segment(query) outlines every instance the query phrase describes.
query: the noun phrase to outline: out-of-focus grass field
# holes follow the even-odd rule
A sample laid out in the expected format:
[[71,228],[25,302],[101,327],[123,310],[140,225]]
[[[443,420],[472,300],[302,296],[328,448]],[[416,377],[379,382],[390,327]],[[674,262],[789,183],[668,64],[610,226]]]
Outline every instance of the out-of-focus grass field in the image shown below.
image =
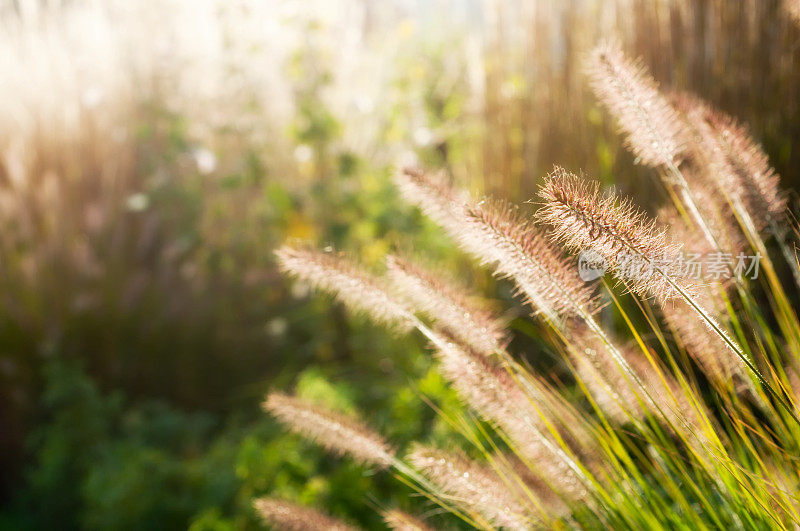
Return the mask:
[[[149,0],[141,1],[0,1],[0,459],[0,528],[224,529],[257,527],[250,499],[267,493],[297,500],[373,528],[380,522],[372,508],[395,502],[425,505],[390,478],[372,477],[352,462],[336,460],[280,429],[258,409],[266,390],[295,386],[299,393],[345,410],[359,407],[393,441],[443,437],[449,427],[418,398],[425,394],[445,410],[457,401],[431,366],[422,341],[389,337],[365,320],[353,319],[325,298],[292,288],[275,270],[272,250],[293,237],[343,249],[376,266],[389,249],[406,249],[411,240],[492,295],[511,300],[509,288],[477,272],[420,214],[400,202],[389,178],[396,165],[412,160],[448,170],[460,185],[519,201],[530,198],[540,177],[556,162],[613,184],[642,204],[659,194],[623,148],[611,122],[589,95],[581,58],[600,38],[617,38],[632,55],[641,55],[663,86],[691,90],[751,126],[791,193],[800,185],[800,32],[776,1],[544,0],[535,3],[464,0],[426,2]],[[536,364],[536,343],[519,324],[517,342],[528,343]]]

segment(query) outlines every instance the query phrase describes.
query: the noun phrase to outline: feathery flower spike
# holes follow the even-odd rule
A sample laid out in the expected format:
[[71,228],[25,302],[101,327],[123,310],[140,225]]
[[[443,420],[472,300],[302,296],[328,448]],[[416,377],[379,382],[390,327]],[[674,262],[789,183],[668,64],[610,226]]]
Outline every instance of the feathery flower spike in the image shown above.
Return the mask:
[[560,428],[561,435],[571,439],[561,423],[569,421],[571,416],[564,414],[562,419],[558,416],[563,410],[553,392],[540,381],[531,379],[525,387],[537,396],[529,396],[505,370],[491,365],[485,358],[469,353],[454,342],[444,340],[437,350],[443,376],[451,382],[461,398],[484,419],[499,426],[513,442],[519,454],[535,467],[534,472],[564,496],[575,499],[583,497],[586,493],[585,487],[568,462],[568,457],[557,450],[557,446],[545,420]]
[[[700,210],[715,241],[719,243],[721,249],[736,256],[747,248],[743,234],[725,199],[708,184],[700,178],[697,169],[683,170]],[[676,244],[681,244],[688,259],[692,254],[696,260],[715,252],[715,248],[709,244],[702,231],[681,217],[674,205],[668,204],[659,209],[656,216],[660,226],[667,227],[669,240]]]
[[420,208],[427,216],[450,232],[457,230],[457,225],[459,221],[459,214],[470,199],[467,193],[450,185],[443,173],[431,174],[416,168],[405,168],[395,174],[394,181],[404,199],[410,203]]
[[543,314],[552,322],[558,324],[562,318],[579,313],[590,314],[594,308],[593,287],[581,281],[575,268],[554,249],[530,222],[523,220],[513,206],[504,203],[485,201],[477,204],[469,200],[467,195],[448,187],[441,177],[433,177],[421,171],[408,169],[397,175],[396,180],[404,197],[419,207],[450,234],[464,250],[486,264],[494,266],[498,274],[512,279],[537,314]]
[[779,190],[779,177],[769,163],[768,158],[759,144],[754,141],[745,127],[737,123],[732,117],[712,108],[701,100],[691,95],[681,93],[673,96],[674,104],[681,112],[694,135],[694,144],[698,145],[694,158],[699,159],[700,166],[705,168],[706,178],[725,194],[732,197],[746,207],[758,229],[763,230],[768,220],[779,221],[785,214],[786,198]]
[[680,263],[680,245],[669,242],[665,232],[629,201],[601,195],[598,182],[587,182],[557,166],[549,175],[538,193],[545,203],[536,215],[539,220],[553,227],[552,238],[575,250],[593,249],[605,259],[609,268],[631,291],[644,296],[652,297],[662,302],[678,296],[675,284],[686,292],[693,292],[694,286],[675,269]]
[[596,95],[616,118],[619,126],[627,134],[627,144],[643,163],[650,166],[673,166],[678,163],[682,152],[682,126],[674,110],[658,90],[658,86],[639,61],[632,61],[626,58],[618,45],[611,43],[604,43],[595,48],[590,57],[587,68],[590,78],[591,85]]
[[637,390],[624,375],[608,351],[607,346],[586,330],[576,329],[574,333],[575,341],[583,350],[583,360],[575,360],[583,366],[583,370],[590,373],[590,378],[581,377],[597,403],[611,419],[623,425],[632,418],[643,419],[645,414],[644,406],[657,418],[661,417],[668,421],[672,427],[686,435],[686,439],[697,443],[700,423],[699,419],[683,390],[670,374],[663,372],[660,377],[650,363],[636,348],[625,348],[621,351],[628,364],[648,390],[651,401],[637,396]]
[[[548,177],[539,194],[546,202],[536,215],[539,219],[552,225],[554,238],[574,249],[592,248],[604,256],[611,270],[634,292],[656,298],[662,306],[669,303],[671,299],[682,299],[700,317],[711,333],[715,333],[760,382],[767,392],[780,403],[800,424],[800,417],[764,377],[736,342],[697,299],[697,287],[667,267],[654,264],[655,260],[668,264],[680,263],[676,256],[679,246],[666,242],[665,232],[659,229],[628,201],[600,196],[597,183],[589,184],[560,168],[556,168]],[[619,258],[621,251],[633,253],[635,259],[643,259],[631,272]]]
[[443,491],[445,495],[458,505],[482,515],[487,520],[494,525],[511,529],[527,529],[531,528],[530,516],[519,499],[490,467],[480,464],[462,455],[449,453],[435,449],[418,446],[407,456],[410,462]]
[[264,408],[293,431],[318,443],[333,452],[348,455],[360,462],[387,468],[394,463],[394,451],[382,437],[356,420],[340,414],[326,410],[297,398],[280,393],[271,393],[263,404]]
[[264,497],[254,500],[253,505],[265,522],[280,529],[290,531],[357,531],[357,527],[353,527],[310,508],[297,505],[280,499]]
[[[608,355],[606,347],[595,335],[585,331],[578,333],[573,333],[575,344],[579,348],[574,353],[571,348],[568,352],[574,365],[578,376],[598,406],[610,420],[622,426],[633,418],[642,418],[644,414],[641,403],[637,400],[634,389],[629,383],[616,361]],[[627,362],[629,357],[625,356]]]
[[709,331],[705,325],[696,319],[691,310],[686,304],[677,301],[672,305],[662,307],[662,313],[667,323],[677,332],[678,336],[688,352],[695,360],[709,378],[713,380],[717,379],[723,381],[729,380],[734,376],[745,379],[747,374],[747,368],[739,359],[728,355],[725,343],[718,337]]
[[732,118],[719,113],[713,113],[710,118],[710,122],[722,141],[724,150],[741,182],[741,189],[740,194],[751,212],[761,213],[765,212],[775,220],[781,219],[785,212],[786,206],[786,197],[781,194],[779,185],[780,179],[778,175],[771,166],[767,156],[760,145],[753,140],[746,127],[739,124]]
[[501,350],[506,341],[503,327],[493,315],[476,302],[476,297],[465,298],[466,288],[456,286],[422,269],[407,261],[390,255],[387,259],[388,274],[397,291],[402,294],[421,311],[436,322],[448,332],[477,352],[487,355],[491,355]]
[[313,249],[282,246],[276,253],[281,269],[321,290],[335,294],[345,305],[358,312],[363,312],[379,322],[403,330],[410,329],[412,312],[392,295],[379,279],[363,271],[340,256],[330,252],[323,252]]
[[570,317],[580,313],[591,314],[594,310],[594,286],[580,280],[576,266],[556,251],[529,221],[522,219],[514,207],[506,203],[486,201],[468,206],[465,224],[461,227],[460,240],[468,242],[480,250],[474,254],[485,263],[494,265],[498,274],[514,280],[520,292],[535,311],[557,321],[561,317]]

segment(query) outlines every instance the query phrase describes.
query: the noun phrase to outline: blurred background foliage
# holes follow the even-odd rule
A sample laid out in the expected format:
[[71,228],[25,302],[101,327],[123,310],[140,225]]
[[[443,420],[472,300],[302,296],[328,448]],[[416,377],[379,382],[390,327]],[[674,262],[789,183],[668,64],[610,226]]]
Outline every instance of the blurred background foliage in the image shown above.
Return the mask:
[[[266,390],[295,388],[300,395],[346,411],[360,411],[395,442],[444,437],[449,427],[421,397],[446,411],[458,409],[455,398],[432,369],[422,341],[389,336],[363,319],[347,317],[340,306],[282,278],[275,269],[271,250],[289,238],[342,249],[378,269],[387,250],[421,251],[491,296],[512,300],[508,287],[477,271],[417,212],[401,203],[388,178],[396,165],[412,161],[447,170],[460,185],[522,202],[531,197],[538,180],[555,162],[595,176],[644,202],[660,193],[623,148],[611,124],[589,94],[581,69],[583,53],[601,38],[615,37],[668,87],[693,90],[751,126],[791,192],[800,182],[800,32],[776,1],[652,0],[502,2],[489,0],[291,2],[287,0],[8,1],[0,2],[0,293],[0,461],[2,468],[0,528],[238,529],[258,526],[249,501],[265,492],[287,497],[373,528],[380,524],[374,508],[394,505],[423,511],[430,506],[391,478],[329,455],[281,430],[258,409]],[[549,360],[520,318],[515,321],[517,347],[545,368]]]

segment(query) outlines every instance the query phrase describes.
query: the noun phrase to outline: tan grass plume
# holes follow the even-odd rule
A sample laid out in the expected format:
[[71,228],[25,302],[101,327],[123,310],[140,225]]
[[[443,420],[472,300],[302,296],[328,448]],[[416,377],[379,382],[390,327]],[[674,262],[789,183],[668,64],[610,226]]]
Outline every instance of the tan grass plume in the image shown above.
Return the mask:
[[532,472],[565,497],[575,499],[582,498],[586,493],[584,482],[576,471],[574,462],[559,446],[551,430],[557,430],[562,439],[574,443],[574,450],[580,452],[590,466],[591,452],[585,445],[589,438],[582,430],[582,422],[571,412],[560,403],[557,393],[545,383],[533,377],[519,376],[524,382],[517,382],[506,369],[491,364],[486,358],[471,353],[454,342],[448,341],[438,347],[437,354],[442,375],[451,382],[461,398],[485,420],[500,428],[510,439],[516,452],[533,467]]
[[451,234],[458,231],[459,215],[470,200],[469,194],[449,184],[444,173],[430,173],[417,168],[406,167],[394,174],[394,181],[404,199],[408,202],[418,207],[430,218]]
[[269,412],[293,431],[316,442],[335,453],[348,455],[360,462],[381,467],[391,466],[394,462],[394,450],[382,437],[355,419],[335,412],[329,411],[300,399],[280,393],[273,392],[269,394],[263,405],[264,409]]
[[[699,209],[713,238],[719,245],[720,250],[730,254],[734,257],[748,248],[746,239],[725,199],[715,188],[700,177],[698,170],[693,168],[683,170]],[[672,204],[661,207],[658,211],[656,217],[660,225],[667,228],[669,238],[674,243],[682,245],[686,259],[700,260],[717,251],[704,236],[703,232],[692,223],[686,221]]]
[[727,347],[722,339],[710,332],[702,322],[696,319],[691,309],[686,303],[676,300],[674,304],[663,306],[662,313],[666,322],[677,334],[677,338],[684,346],[689,354],[697,363],[710,380],[728,381],[735,377],[745,380],[747,379],[747,368],[741,360],[728,354]]
[[613,274],[632,291],[642,296],[651,297],[663,302],[679,296],[676,286],[687,292],[693,292],[695,286],[681,275],[681,271],[676,268],[680,263],[680,245],[670,242],[665,231],[628,200],[600,193],[599,183],[584,180],[557,166],[547,177],[538,194],[545,202],[536,215],[539,220],[552,226],[552,237],[572,250],[580,251],[591,249],[602,255]]
[[275,498],[262,497],[254,500],[253,505],[265,522],[281,530],[294,531],[357,531],[357,527],[351,526],[313,509]]
[[615,117],[620,128],[626,133],[628,146],[644,164],[651,166],[674,166],[680,160],[682,149],[682,126],[673,108],[659,91],[656,83],[639,61],[633,61],[625,57],[618,44],[609,42],[597,46],[590,56],[587,67],[591,85],[597,96]]
[[[623,373],[610,354],[606,345],[593,334],[581,329],[575,329],[572,337],[580,349],[576,361],[579,375],[598,405],[611,420],[623,424],[635,419],[644,420],[647,411],[656,418],[666,422],[692,443],[706,440],[699,438],[702,424],[693,404],[673,376],[660,367],[658,371],[637,347],[629,346],[620,349],[627,363],[648,390],[649,398],[640,396],[636,387]],[[725,347],[722,355],[732,358]]]
[[431,176],[419,170],[406,170],[398,174],[397,180],[404,197],[418,206],[449,233],[465,251],[494,268],[497,274],[512,279],[535,313],[540,314],[557,324],[564,318],[579,313],[591,313],[594,307],[593,288],[580,280],[574,267],[541,236],[533,225],[522,217],[513,205],[488,200],[478,203],[470,200],[466,195],[447,186],[440,177]]
[[[591,395],[597,406],[601,409],[608,419],[620,425],[624,425],[634,419],[642,418],[644,414],[643,404],[636,397],[635,389],[631,386],[615,361],[608,355],[606,347],[594,334],[584,331],[570,335],[574,340],[572,347],[568,349],[568,354],[578,377]],[[625,356],[627,362],[630,356]],[[624,356],[626,351],[622,350]]]
[[740,124],[734,119],[692,95],[681,93],[673,96],[673,101],[682,114],[693,134],[694,158],[704,172],[703,178],[714,184],[724,197],[729,196],[746,207],[758,229],[763,230],[769,220],[778,221],[784,218],[786,207],[786,196],[781,193],[779,185],[780,178],[771,166],[763,149],[752,137],[746,127]]
[[766,214],[774,220],[781,220],[786,211],[786,198],[780,191],[780,177],[773,169],[763,148],[753,139],[746,127],[738,123],[732,118],[719,113],[711,114],[710,123],[719,136],[724,154],[728,157],[738,180],[731,179],[730,184],[754,214]]
[[515,207],[504,202],[486,200],[479,204],[473,204],[467,209],[466,220],[460,231],[460,239],[479,248],[474,254],[485,263],[493,266],[499,275],[513,279],[519,291],[537,314],[541,314],[556,322],[565,317],[592,313],[595,309],[594,286],[581,280],[576,267],[555,249],[529,220],[524,219]]
[[381,280],[366,272],[336,253],[319,251],[314,249],[283,246],[275,252],[282,270],[303,281],[319,289],[336,295],[346,306],[355,311],[364,313],[381,323],[404,330],[412,328],[412,312],[388,290]]
[[416,307],[452,335],[476,351],[489,356],[502,350],[506,342],[506,334],[500,321],[479,302],[477,297],[466,297],[467,289],[430,272],[408,261],[395,256],[388,256],[387,261],[388,274],[397,292],[405,297]]
[[531,529],[531,515],[522,502],[519,494],[512,492],[506,484],[492,468],[472,460],[461,454],[447,452],[417,445],[408,456],[408,460],[427,477],[440,488],[448,500],[468,511],[480,514],[493,525],[516,530]]

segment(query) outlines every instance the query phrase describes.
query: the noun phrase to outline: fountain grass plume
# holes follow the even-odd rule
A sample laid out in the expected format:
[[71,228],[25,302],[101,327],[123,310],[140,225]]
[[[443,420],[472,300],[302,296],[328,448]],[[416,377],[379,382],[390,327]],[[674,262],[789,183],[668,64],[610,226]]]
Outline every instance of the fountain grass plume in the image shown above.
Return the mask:
[[254,500],[253,506],[265,522],[279,529],[289,531],[357,531],[358,528],[335,519],[316,510],[276,498],[265,497]]
[[563,319],[593,313],[596,308],[593,286],[582,281],[574,264],[563,256],[530,221],[525,219],[514,206],[504,202],[487,200],[469,206],[466,215],[467,221],[460,230],[460,240],[469,242],[480,249],[475,255],[485,263],[493,266],[498,275],[513,279],[520,293],[536,314],[540,314],[555,323],[560,323]]
[[[660,228],[655,221],[650,219],[629,200],[601,194],[598,183],[585,180],[557,166],[547,177],[538,194],[545,201],[536,214],[537,219],[552,227],[551,237],[570,249],[580,251],[591,249],[599,253],[606,261],[609,268],[628,289],[642,296],[655,298],[662,303],[680,295],[674,284],[688,292],[693,292],[695,288],[689,279],[683,277],[673,266],[680,263],[681,246],[668,240],[665,229]],[[653,267],[655,261],[664,264],[660,270]]]
[[327,410],[298,398],[281,393],[273,392],[266,398],[263,407],[291,430],[318,443],[333,452],[343,455],[348,455],[360,462],[382,468],[392,466],[395,460],[393,448],[378,434],[371,430],[357,419]]
[[380,279],[368,273],[338,254],[331,252],[325,252],[305,247],[293,247],[285,245],[274,252],[283,271],[319,289],[333,294],[352,310],[367,314],[378,322],[403,331],[413,328],[412,313],[406,305],[393,295]]
[[[589,437],[581,433],[581,422],[559,402],[556,392],[548,384],[531,377],[521,386],[506,369],[494,365],[484,357],[470,352],[453,341],[447,341],[437,347],[436,353],[442,375],[450,381],[462,399],[485,420],[497,426],[508,438],[515,452],[533,467],[532,472],[565,497],[577,499],[586,495],[585,480],[576,470],[576,464],[560,445],[570,441],[574,446],[569,450],[580,452],[589,465],[592,451],[586,445]],[[556,430],[558,436],[556,440],[552,430]]]
[[456,337],[477,352],[487,355],[492,355],[502,350],[507,342],[506,333],[502,324],[485,306],[478,298],[465,296],[467,289],[443,278],[441,274],[434,274],[407,260],[392,255],[387,258],[388,275],[398,295],[407,299],[412,304],[450,334]]
[[590,55],[587,65],[591,86],[598,98],[616,118],[619,126],[626,135],[628,148],[645,164],[651,166],[667,166],[676,164],[682,155],[682,125],[676,113],[669,103],[659,91],[656,82],[648,73],[640,61],[633,61],[625,57],[619,46],[611,41],[596,47]]
[[465,510],[478,513],[491,524],[500,527],[517,530],[530,529],[534,519],[530,509],[524,505],[522,494],[511,490],[505,481],[490,467],[473,460],[460,453],[446,452],[417,444],[407,456],[408,461],[424,475],[440,488],[443,494],[456,505],[462,506]]

